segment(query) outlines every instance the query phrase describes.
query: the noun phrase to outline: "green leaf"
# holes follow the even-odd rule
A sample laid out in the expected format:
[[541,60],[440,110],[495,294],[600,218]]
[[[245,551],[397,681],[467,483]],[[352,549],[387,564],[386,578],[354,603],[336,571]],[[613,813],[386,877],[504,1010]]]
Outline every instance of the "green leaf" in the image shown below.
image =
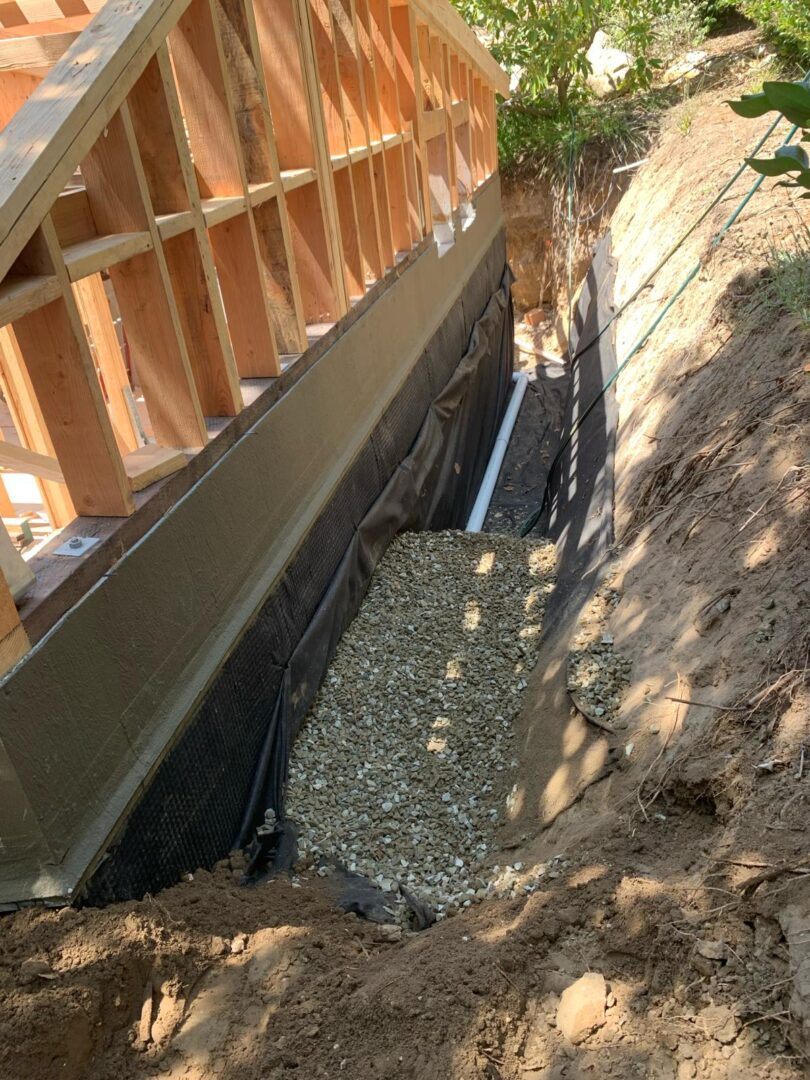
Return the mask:
[[734,112],[743,117],[751,119],[760,117],[771,111],[775,108],[764,93],[760,93],[755,95],[745,96],[741,99],[737,100],[730,100],[726,102]]
[[763,87],[763,93],[774,108],[778,109],[791,123],[804,126],[810,119],[810,89],[794,83],[774,82],[764,82]]
[[794,171],[798,171],[802,168],[795,161],[782,157],[783,158],[763,159],[747,158],[746,161],[751,168],[762,175],[769,177],[776,177],[784,175]]
[[810,160],[806,151],[800,146],[790,145],[792,146],[784,146],[777,149],[774,156],[777,158],[786,158],[795,161],[801,170],[810,168]]

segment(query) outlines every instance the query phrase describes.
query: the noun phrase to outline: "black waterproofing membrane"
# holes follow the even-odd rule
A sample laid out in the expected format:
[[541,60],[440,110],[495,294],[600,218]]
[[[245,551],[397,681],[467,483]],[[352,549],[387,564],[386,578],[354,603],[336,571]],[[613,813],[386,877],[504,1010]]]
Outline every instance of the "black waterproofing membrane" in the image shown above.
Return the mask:
[[598,583],[614,538],[613,517],[615,447],[618,412],[613,385],[605,393],[601,392],[617,368],[613,327],[600,335],[600,329],[608,324],[614,310],[615,262],[611,254],[611,238],[608,232],[598,245],[577,302],[570,333],[569,354],[578,357],[569,372],[569,385],[560,442],[596,401],[560,455],[547,477],[546,510],[537,530],[555,543],[557,550],[557,579],[546,609],[546,626],[565,633],[569,617],[576,618]]
[[513,353],[512,275],[505,261],[505,238],[501,232],[475,271],[274,589],[223,666],[201,704],[132,811],[122,831],[87,886],[85,901],[94,904],[139,897],[175,883],[183,872],[210,865],[236,847],[248,846],[269,807],[281,818],[290,747],[312,703],[341,636],[358,611],[372,575],[390,542],[402,530],[463,528],[477,493],[510,391]]

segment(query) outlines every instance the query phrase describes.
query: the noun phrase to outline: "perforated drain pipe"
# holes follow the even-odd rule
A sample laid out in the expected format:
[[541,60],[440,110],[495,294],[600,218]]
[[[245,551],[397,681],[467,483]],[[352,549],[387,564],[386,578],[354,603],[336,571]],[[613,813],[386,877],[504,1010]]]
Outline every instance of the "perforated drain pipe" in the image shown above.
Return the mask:
[[477,533],[482,529],[495,487],[529,380],[525,373],[513,373],[512,378],[514,386],[507,409],[500,428],[474,505],[465,528],[466,532]]

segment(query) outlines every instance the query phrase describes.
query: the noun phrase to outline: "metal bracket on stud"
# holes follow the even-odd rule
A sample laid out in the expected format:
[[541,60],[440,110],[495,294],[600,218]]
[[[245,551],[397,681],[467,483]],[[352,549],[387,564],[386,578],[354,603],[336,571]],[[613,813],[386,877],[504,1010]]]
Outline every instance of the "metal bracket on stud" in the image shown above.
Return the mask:
[[81,557],[101,541],[99,537],[86,537],[74,536],[63,544],[52,553],[58,555],[74,557]]

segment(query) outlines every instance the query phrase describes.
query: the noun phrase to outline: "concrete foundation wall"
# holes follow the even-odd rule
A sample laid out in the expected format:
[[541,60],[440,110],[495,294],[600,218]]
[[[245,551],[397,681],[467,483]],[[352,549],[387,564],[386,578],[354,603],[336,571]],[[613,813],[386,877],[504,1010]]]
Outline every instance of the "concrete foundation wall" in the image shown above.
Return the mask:
[[430,337],[438,330],[502,226],[499,188],[493,181],[478,195],[475,220],[442,253],[432,244],[404,273],[171,509],[37,645],[0,685],[0,902],[70,897],[173,742],[217,673],[408,376]]

